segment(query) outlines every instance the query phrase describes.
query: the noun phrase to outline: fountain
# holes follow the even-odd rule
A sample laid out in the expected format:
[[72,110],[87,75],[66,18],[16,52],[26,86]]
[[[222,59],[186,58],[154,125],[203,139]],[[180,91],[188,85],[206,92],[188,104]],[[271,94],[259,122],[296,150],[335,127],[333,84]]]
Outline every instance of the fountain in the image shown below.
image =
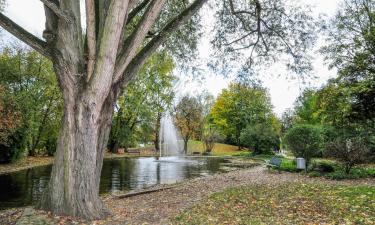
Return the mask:
[[190,160],[185,158],[183,148],[183,141],[180,136],[174,124],[171,116],[168,111],[161,119],[159,147],[160,148],[159,152],[159,156],[156,161],[163,163],[185,163],[192,164],[190,163],[199,164],[199,162],[195,160]]
[[159,156],[161,157],[180,156],[183,154],[183,150],[182,141],[172,120],[171,116],[169,112],[167,112],[162,118],[160,124],[160,136],[159,134],[160,139],[159,148],[160,148],[159,152]]

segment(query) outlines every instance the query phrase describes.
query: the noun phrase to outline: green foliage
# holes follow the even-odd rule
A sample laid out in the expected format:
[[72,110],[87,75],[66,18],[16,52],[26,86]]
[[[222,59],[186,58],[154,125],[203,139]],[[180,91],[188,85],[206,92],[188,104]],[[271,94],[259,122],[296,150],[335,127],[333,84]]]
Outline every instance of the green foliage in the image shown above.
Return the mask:
[[228,89],[224,89],[215,102],[211,111],[211,117],[213,122],[216,126],[221,134],[226,137],[228,143],[235,144],[241,147],[241,139],[240,139],[242,131],[248,126],[253,126],[264,123],[275,124],[273,120],[276,119],[272,113],[272,107],[269,96],[266,90],[260,87],[251,87],[247,85],[238,83],[231,83]]
[[[15,47],[5,47],[0,55],[0,86],[4,88],[4,93],[1,97],[6,106],[13,105],[12,111],[18,115],[19,121],[8,138],[5,151],[9,151],[8,156],[14,160],[28,154],[32,155],[41,154],[53,154],[55,150],[55,142],[58,133],[62,111],[62,99],[60,95],[51,62],[44,58],[34,51],[29,50],[22,47],[17,46]],[[5,146],[3,141],[0,145]]]
[[253,152],[254,154],[269,153],[274,151],[274,150],[279,148],[279,138],[277,134],[273,128],[270,124],[262,123],[261,124],[257,124],[253,126],[249,126],[241,132],[241,143],[246,147],[250,148]]
[[136,79],[129,84],[126,90],[117,103],[116,111],[114,117],[109,142],[109,149],[114,152],[117,152],[118,148],[125,148],[134,147],[141,143],[147,143],[152,141],[156,144],[160,142],[157,140],[160,126],[160,120],[163,114],[171,105],[174,96],[173,87],[173,83],[176,79],[172,74],[174,67],[173,59],[164,51],[153,55],[141,69]]
[[312,223],[345,224],[371,224],[375,219],[374,211],[375,206],[368,203],[375,201],[375,188],[371,186],[348,186],[317,184],[288,184],[279,185],[257,185],[232,188],[214,194],[204,201],[183,212],[176,216],[174,220],[176,224],[282,224],[308,224]]
[[311,166],[313,171],[316,171],[322,173],[330,173],[335,171],[335,163],[328,161],[314,161]]
[[289,159],[286,158],[282,159],[282,162],[279,169],[283,171],[294,172],[296,172],[301,171],[297,169],[296,164],[296,160],[294,159]]
[[352,179],[371,178],[375,178],[375,168],[360,167],[356,167],[356,168],[351,169],[349,173],[346,172],[344,168],[339,168],[334,171],[330,173],[317,174],[319,175],[317,176],[323,176],[329,179],[337,180],[348,179]]
[[285,136],[285,140],[289,148],[293,153],[297,157],[302,157],[306,159],[307,164],[310,162],[311,158],[318,155],[321,150],[321,145],[323,141],[320,128],[312,125],[296,125],[287,132]]
[[323,123],[330,124],[338,129],[343,130],[340,135],[343,140],[347,137],[347,130],[355,131],[357,136],[366,137],[365,143],[372,151],[373,158],[375,155],[375,149],[373,145],[375,124],[375,115],[374,111],[375,103],[375,79],[374,81],[375,69],[373,63],[375,48],[375,25],[373,22],[375,18],[373,11],[375,4],[373,1],[365,0],[351,0],[343,2],[335,16],[329,21],[325,27],[327,34],[326,46],[321,49],[321,53],[325,55],[325,60],[331,64],[329,66],[338,68],[339,77],[331,81],[319,91],[319,100],[318,108]]

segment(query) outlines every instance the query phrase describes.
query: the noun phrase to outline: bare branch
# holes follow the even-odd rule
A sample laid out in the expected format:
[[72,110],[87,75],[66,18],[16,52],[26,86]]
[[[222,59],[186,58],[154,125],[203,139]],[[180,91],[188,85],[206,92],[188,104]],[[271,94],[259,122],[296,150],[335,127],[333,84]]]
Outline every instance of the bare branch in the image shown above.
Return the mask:
[[114,75],[114,80],[117,80],[124,72],[126,68],[129,64],[136,54],[138,49],[142,44],[148,32],[152,26],[159,15],[163,7],[166,0],[160,0],[156,1],[152,1],[143,16],[141,20],[138,24],[133,33],[129,36],[125,42],[124,47],[121,51],[116,62],[116,67]]
[[95,8],[94,1],[92,0],[86,0],[86,12],[87,40],[88,56],[87,54],[88,59],[87,66],[87,81],[89,80],[93,72],[95,63],[96,53],[96,31],[95,12]]
[[55,13],[58,17],[67,21],[71,21],[70,20],[69,16],[60,9],[59,6],[49,0],[40,0],[40,1]]
[[251,31],[244,35],[234,40],[227,43],[223,44],[225,46],[229,46],[242,40],[255,33],[259,31],[257,30],[251,30]]
[[267,29],[271,30],[270,31],[275,33],[284,44],[290,52],[290,53],[295,59],[297,56],[294,52],[292,47],[290,45],[286,39],[285,41],[285,36],[283,36],[280,32],[275,29],[273,29],[269,26],[268,25],[265,21],[261,19],[261,21]]
[[10,33],[37,51],[48,58],[51,58],[51,56],[47,49],[47,43],[30,33],[20,26],[14,22],[2,13],[0,11],[0,26],[2,27]]

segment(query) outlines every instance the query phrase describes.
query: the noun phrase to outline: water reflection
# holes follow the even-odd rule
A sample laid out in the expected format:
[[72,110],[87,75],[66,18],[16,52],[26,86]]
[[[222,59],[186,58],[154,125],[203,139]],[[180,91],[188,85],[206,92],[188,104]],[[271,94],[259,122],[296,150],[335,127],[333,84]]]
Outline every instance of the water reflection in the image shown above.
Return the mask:
[[[104,161],[101,177],[100,189],[100,193],[112,192],[122,190],[131,190],[149,187],[158,184],[165,184],[178,182],[187,179],[200,176],[210,175],[220,170],[220,164],[222,160],[218,158],[193,158],[195,159],[182,158],[164,157],[159,159],[151,157],[143,158],[122,158]],[[51,166],[42,166],[18,172],[0,176],[0,208],[18,207],[33,204],[39,199],[48,182],[51,169]]]

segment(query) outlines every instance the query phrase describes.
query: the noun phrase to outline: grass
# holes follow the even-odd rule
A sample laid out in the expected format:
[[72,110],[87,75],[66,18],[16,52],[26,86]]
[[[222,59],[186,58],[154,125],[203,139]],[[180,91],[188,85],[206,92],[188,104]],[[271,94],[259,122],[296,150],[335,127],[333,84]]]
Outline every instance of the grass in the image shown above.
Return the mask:
[[338,186],[318,184],[285,184],[277,187],[264,185],[235,188],[228,189],[222,192],[211,195],[208,199],[175,217],[173,223],[176,224],[372,224],[375,219],[375,187],[365,186]]
[[[219,143],[216,143],[214,146],[212,153],[212,155],[220,156],[227,155],[232,155],[238,153],[239,151],[237,146]],[[200,141],[195,141],[193,140],[188,142],[188,152],[192,153],[193,152],[198,152],[202,153],[204,152],[204,148],[202,142]]]
[[[312,177],[323,177],[335,180],[348,179],[375,178],[375,168],[374,164],[370,165],[360,165],[353,168],[352,169],[349,174],[346,174],[342,165],[338,162],[334,160],[330,159],[315,158],[313,159],[308,171],[308,175]],[[296,168],[296,162],[294,158],[290,157],[282,157],[284,156],[276,156],[282,158],[282,162],[279,170],[283,171],[292,172],[305,172]],[[248,151],[242,151],[231,155],[238,157],[247,157],[252,159],[266,161],[271,159],[274,155],[267,154],[253,155]]]
[[0,164],[0,174],[5,174],[22,170],[34,167],[39,166],[49,165],[53,163],[53,157],[47,157],[43,156],[37,157],[33,157],[29,156],[21,159],[13,163],[4,164]]
[[[359,165],[353,168],[352,169],[349,174],[345,173],[343,166],[339,163],[333,160],[329,159],[325,159],[317,158],[318,159],[313,159],[308,171],[308,175],[312,177],[323,177],[334,180],[349,179],[371,178],[375,178],[375,169],[374,165]],[[279,169],[282,171],[293,172],[305,172],[296,168],[296,163],[295,159],[291,158],[286,158],[281,156],[277,156],[282,158],[282,163]],[[253,156],[252,158],[265,160],[269,160],[269,159],[274,156],[270,155],[261,155],[257,156]]]

